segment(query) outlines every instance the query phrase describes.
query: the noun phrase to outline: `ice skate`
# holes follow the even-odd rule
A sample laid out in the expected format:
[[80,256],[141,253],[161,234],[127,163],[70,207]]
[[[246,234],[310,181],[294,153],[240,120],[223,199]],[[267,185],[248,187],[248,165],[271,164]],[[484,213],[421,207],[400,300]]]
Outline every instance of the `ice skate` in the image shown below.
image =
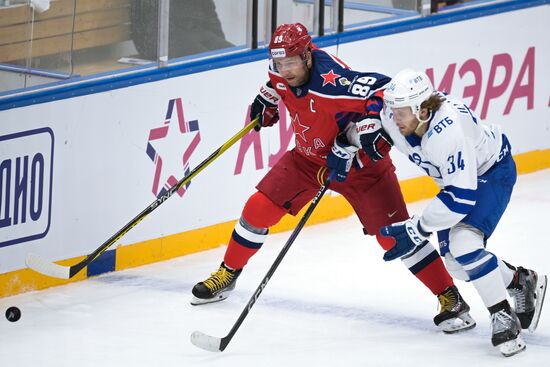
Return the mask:
[[221,301],[227,298],[229,292],[235,289],[236,281],[242,270],[233,270],[229,268],[222,262],[219,268],[216,272],[212,273],[210,277],[204,281],[198,283],[193,287],[192,292],[194,296],[190,303],[193,305],[198,305]]
[[447,288],[444,292],[437,296],[440,303],[440,313],[434,317],[434,322],[444,333],[454,333],[464,331],[475,327],[476,323],[469,313],[470,308],[461,296],[457,288],[454,285]]
[[508,292],[513,299],[515,308],[515,312],[520,322],[523,329],[527,329],[533,333],[537,327],[544,301],[547,284],[547,278],[544,274],[539,276],[535,271],[518,266],[512,283],[508,288]]
[[509,309],[502,309],[490,315],[491,316],[492,338],[491,340],[494,347],[498,347],[504,356],[508,357],[518,353],[526,349],[526,345],[520,334],[520,323],[515,313]]

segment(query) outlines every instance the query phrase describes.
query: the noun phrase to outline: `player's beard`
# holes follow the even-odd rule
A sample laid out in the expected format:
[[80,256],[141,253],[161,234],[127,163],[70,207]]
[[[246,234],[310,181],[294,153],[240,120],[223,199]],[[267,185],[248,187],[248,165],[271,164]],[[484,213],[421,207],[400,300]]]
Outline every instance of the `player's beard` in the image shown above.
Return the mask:
[[289,80],[285,78],[290,87],[299,87],[304,85],[309,81],[310,75],[311,70],[308,67],[306,62],[304,60],[304,70],[303,68],[304,73],[300,76],[295,76],[290,80]]

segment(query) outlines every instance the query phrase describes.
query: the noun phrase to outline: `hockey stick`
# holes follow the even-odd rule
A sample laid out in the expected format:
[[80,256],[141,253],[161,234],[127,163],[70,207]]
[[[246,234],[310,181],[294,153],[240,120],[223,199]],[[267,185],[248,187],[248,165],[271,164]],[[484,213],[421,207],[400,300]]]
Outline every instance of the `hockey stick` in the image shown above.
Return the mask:
[[221,338],[208,335],[199,331],[194,331],[191,335],[191,343],[202,349],[213,352],[219,352],[224,351],[227,346],[230,342],[244,320],[259,297],[296,238],[313,212],[321,198],[325,193],[333,177],[329,176],[316,195],[308,208],[277,257],[246,306],[241,313],[239,317],[229,332],[225,337]]
[[70,279],[88,265],[123,236],[147,216],[162,204],[178,190],[185,185],[200,172],[245,135],[258,123],[258,117],[252,121],[215,151],[188,174],[175,184],[165,193],[146,208],[106,241],[92,253],[75,265],[69,266],[63,266],[45,260],[34,254],[28,254],[26,261],[27,266],[36,272],[56,278],[65,279]]

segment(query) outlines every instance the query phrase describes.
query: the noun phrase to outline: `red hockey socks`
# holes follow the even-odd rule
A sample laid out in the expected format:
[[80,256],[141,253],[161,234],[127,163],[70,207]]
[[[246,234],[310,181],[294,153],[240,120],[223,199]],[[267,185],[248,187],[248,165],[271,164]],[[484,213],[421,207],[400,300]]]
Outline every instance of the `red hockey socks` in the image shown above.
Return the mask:
[[[438,253],[430,242],[426,241],[423,245],[420,246],[414,254],[402,260],[405,265],[434,295],[440,295],[448,287],[454,285],[454,281],[447,271],[441,258]],[[395,244],[393,238],[377,235],[376,237],[381,246],[387,251]]]
[[415,273],[409,266],[409,269],[425,286],[429,288],[434,295],[438,295],[444,292],[450,286],[454,285],[454,281],[446,269],[441,258],[434,249],[435,254],[437,257],[431,262],[425,266],[419,271]]
[[229,242],[224,258],[225,265],[233,269],[241,269],[246,265],[248,261],[262,246],[268,233],[268,228],[276,224],[287,213],[284,209],[279,207],[261,192],[257,192],[248,199],[243,210],[242,215],[235,227]]

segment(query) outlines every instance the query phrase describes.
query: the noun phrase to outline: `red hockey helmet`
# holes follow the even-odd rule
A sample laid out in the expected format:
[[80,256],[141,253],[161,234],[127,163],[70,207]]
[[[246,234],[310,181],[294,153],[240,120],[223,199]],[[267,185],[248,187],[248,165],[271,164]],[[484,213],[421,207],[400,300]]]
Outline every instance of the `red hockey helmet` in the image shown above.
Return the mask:
[[311,49],[312,39],[306,27],[300,23],[296,23],[294,24],[283,24],[279,25],[273,34],[269,45],[270,53],[273,58],[280,57],[300,56],[305,61],[307,50]]

